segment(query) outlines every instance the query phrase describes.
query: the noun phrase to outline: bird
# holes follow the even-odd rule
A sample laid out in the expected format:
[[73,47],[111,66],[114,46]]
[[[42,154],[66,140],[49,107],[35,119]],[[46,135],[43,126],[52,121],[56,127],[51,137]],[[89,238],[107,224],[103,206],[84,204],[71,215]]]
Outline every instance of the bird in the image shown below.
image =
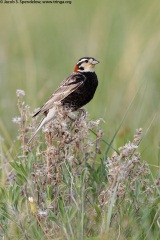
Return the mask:
[[97,76],[95,72],[95,65],[99,63],[99,61],[92,57],[82,57],[84,58],[80,58],[74,68],[74,70],[68,77],[63,80],[57,89],[35,114],[32,116],[33,118],[39,115],[39,114],[43,114],[43,117],[30,140],[29,139],[28,144],[30,144],[36,135],[38,131],[42,128],[42,126],[49,122],[53,119],[55,118],[57,110],[57,105],[59,105],[66,109],[70,109],[72,111],[76,111],[91,101],[94,95],[98,85],[98,80]]

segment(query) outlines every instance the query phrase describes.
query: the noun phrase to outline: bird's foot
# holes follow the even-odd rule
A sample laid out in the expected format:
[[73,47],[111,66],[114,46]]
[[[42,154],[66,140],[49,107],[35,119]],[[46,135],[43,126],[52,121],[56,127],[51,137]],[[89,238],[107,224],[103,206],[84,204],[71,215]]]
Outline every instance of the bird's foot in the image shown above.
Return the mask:
[[83,109],[78,109],[77,111],[78,113],[77,118],[80,119],[81,117],[86,118],[86,114],[87,115],[85,110]]

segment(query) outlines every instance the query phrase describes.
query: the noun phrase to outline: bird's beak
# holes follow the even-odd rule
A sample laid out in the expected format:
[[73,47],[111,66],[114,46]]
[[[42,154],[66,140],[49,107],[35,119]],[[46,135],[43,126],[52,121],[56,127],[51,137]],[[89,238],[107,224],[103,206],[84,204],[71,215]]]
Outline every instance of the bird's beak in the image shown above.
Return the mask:
[[99,63],[99,61],[95,60],[93,60],[92,63],[92,65],[95,65]]

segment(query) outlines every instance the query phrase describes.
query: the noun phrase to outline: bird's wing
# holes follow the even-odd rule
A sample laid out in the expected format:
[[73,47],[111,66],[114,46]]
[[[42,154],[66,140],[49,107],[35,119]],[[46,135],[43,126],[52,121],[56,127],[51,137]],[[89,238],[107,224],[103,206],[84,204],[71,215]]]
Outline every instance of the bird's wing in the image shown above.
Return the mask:
[[86,78],[85,76],[79,73],[72,73],[72,74],[62,81],[61,85],[57,88],[57,89],[50,97],[46,102],[33,116],[34,117],[41,113],[43,113],[47,111],[54,106],[55,103],[59,103],[65,98],[68,96],[77,89],[79,88],[79,86],[83,84]]

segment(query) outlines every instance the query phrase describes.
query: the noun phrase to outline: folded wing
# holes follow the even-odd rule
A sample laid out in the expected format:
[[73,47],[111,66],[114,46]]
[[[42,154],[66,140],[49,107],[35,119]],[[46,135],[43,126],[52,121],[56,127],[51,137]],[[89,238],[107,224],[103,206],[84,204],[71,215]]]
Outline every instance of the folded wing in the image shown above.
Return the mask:
[[61,103],[61,101],[71,94],[73,92],[79,88],[84,82],[85,80],[85,76],[81,74],[77,73],[72,73],[68,78],[64,79],[60,86],[58,88],[50,97],[46,102],[33,116],[34,117],[41,113],[45,113],[46,112],[56,104]]

